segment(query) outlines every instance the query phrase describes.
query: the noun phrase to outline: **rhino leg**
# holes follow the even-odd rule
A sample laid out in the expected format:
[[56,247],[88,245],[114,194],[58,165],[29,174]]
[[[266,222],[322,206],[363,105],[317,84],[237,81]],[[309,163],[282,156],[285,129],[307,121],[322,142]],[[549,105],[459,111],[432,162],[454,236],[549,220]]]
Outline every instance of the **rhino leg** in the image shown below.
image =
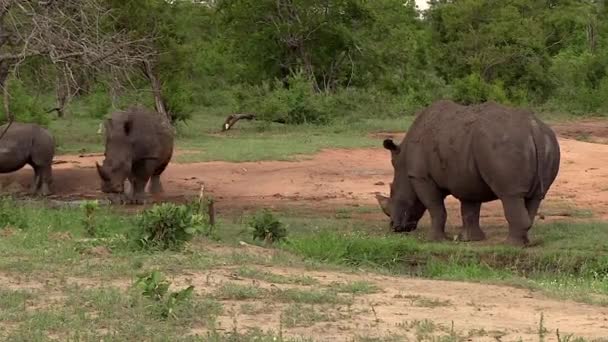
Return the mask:
[[151,177],[150,181],[149,192],[152,194],[158,194],[164,192],[164,190],[162,184],[160,180],[160,176],[159,175],[155,175]]
[[149,192],[152,194],[158,194],[164,192],[164,190],[162,184],[160,180],[160,176],[164,171],[169,163],[164,163],[166,164],[161,165],[154,173],[151,178],[150,183]]
[[428,209],[431,219],[431,225],[432,225],[430,237],[431,241],[441,241],[446,239],[445,228],[447,217],[447,213],[444,202],[445,196],[437,186],[432,181],[423,179],[412,179],[412,184],[418,197],[424,206]]
[[33,181],[32,183],[29,191],[30,195],[34,195],[38,194],[38,192],[41,186],[41,173],[39,168],[34,166],[33,165],[34,173]]
[[531,225],[533,225],[540,206],[542,200],[539,198],[529,198],[531,199],[526,199],[526,200],[525,204],[528,211],[529,217],[530,217]]
[[524,246],[529,245],[528,232],[532,224],[528,210],[526,207],[524,199],[517,197],[510,197],[508,198],[502,198],[501,200],[506,218],[509,224],[509,234],[506,242],[515,246]]
[[486,237],[484,232],[481,229],[479,223],[480,214],[481,202],[460,201],[461,205],[461,214],[463,223],[463,227],[461,232],[459,235],[459,240],[464,241],[480,241],[485,240]]
[[47,166],[42,167],[39,172],[40,172],[40,185],[38,189],[39,190],[41,195],[46,196],[50,195],[51,193],[52,177],[52,169],[51,165],[47,165]]
[[134,177],[132,180],[132,191],[128,199],[128,204],[145,204],[145,187],[148,181],[147,178]]

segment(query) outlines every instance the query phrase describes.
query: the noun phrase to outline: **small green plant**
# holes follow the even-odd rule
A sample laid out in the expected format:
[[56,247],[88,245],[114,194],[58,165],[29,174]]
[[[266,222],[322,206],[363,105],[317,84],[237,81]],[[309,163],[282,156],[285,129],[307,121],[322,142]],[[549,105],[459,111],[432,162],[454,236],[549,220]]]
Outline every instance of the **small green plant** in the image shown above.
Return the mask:
[[253,240],[262,240],[268,243],[276,242],[284,239],[287,235],[287,231],[282,222],[275,218],[273,214],[268,210],[264,210],[255,215],[250,222],[250,226],[253,230]]
[[545,340],[545,336],[548,331],[547,330],[544,325],[544,314],[541,312],[539,324],[539,328],[538,333],[539,337],[539,341],[541,341],[541,342]]
[[196,204],[181,205],[170,203],[162,203],[144,211],[138,218],[137,225],[141,236],[138,240],[143,248],[158,248],[163,250],[181,247],[195,235],[203,233],[208,230],[207,227],[208,223],[205,219],[204,215],[200,214]]
[[95,214],[99,207],[99,203],[96,199],[95,201],[85,201],[81,206],[84,212],[84,217],[82,221],[85,231],[90,237],[95,237],[97,234],[97,229],[95,223]]
[[140,294],[150,299],[154,300],[159,307],[161,317],[166,319],[170,317],[177,318],[175,311],[177,305],[191,298],[194,289],[193,285],[179,291],[169,293],[170,282],[166,280],[162,274],[157,271],[150,272],[152,273],[139,275],[134,287],[138,289]]

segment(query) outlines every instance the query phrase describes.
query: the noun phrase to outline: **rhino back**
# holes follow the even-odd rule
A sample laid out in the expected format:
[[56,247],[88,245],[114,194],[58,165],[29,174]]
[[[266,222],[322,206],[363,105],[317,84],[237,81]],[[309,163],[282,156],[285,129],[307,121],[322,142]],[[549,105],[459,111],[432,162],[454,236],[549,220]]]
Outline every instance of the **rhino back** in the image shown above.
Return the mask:
[[441,188],[459,198],[481,199],[485,201],[495,199],[493,193],[484,181],[476,166],[473,149],[476,127],[479,121],[479,116],[467,106],[463,106],[450,101],[439,101],[422,112],[408,133],[409,138],[406,143],[407,167],[409,177],[429,177]]
[[551,179],[551,166],[559,149],[554,133],[529,110],[509,107],[490,102],[474,107],[480,119],[475,134],[474,154],[476,163],[484,180],[499,197],[512,196],[523,196],[527,197],[539,195],[543,196],[552,180],[546,184],[545,180]]
[[[490,201],[502,196],[528,194],[536,188],[547,188],[555,178],[557,172],[556,167],[559,163],[559,148],[553,132],[529,111],[504,106],[491,102],[473,106],[462,106],[449,101],[440,101],[420,113],[403,142],[403,164],[407,169],[408,177],[429,177],[442,189],[458,198],[479,201]],[[547,147],[541,160],[544,165],[539,169],[537,163],[537,149],[532,130],[533,124],[537,126],[544,134],[536,138],[542,142],[541,148]],[[538,170],[543,170],[543,180],[545,184],[539,184]]]
[[161,123],[157,113],[138,108],[134,108],[127,111],[114,113],[112,119],[114,125],[118,124],[120,125],[129,120],[132,124],[130,137],[133,159],[136,160],[150,158],[155,158],[162,162],[166,161],[172,155],[174,140],[173,132],[167,127]]

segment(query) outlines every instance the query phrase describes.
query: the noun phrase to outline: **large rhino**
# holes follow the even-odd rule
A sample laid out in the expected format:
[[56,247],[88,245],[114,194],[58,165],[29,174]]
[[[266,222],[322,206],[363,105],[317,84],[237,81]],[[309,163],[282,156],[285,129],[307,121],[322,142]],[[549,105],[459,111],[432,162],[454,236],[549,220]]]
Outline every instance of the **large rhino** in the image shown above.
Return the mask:
[[[174,142],[174,135],[170,125],[163,122],[157,113],[136,106],[123,111],[113,113],[110,118],[105,120],[104,124],[105,138],[105,158],[102,165],[96,164],[101,181],[101,188],[104,193],[122,194],[126,203],[143,204],[146,184],[150,181],[150,193],[159,193],[163,191],[160,176],[166,168],[172,158]],[[125,197],[124,184],[127,179],[131,184],[131,193]]]
[[426,210],[430,212],[432,229],[430,236],[433,241],[445,239],[446,209],[443,201],[449,194],[460,200],[463,224],[460,239],[466,241],[485,240],[485,235],[479,224],[480,208],[482,203],[500,199],[509,225],[508,243],[519,246],[529,244],[528,234],[541,203],[559,171],[560,149],[554,132],[530,111],[508,107],[492,102],[471,106],[465,106],[446,100],[441,100],[421,111],[398,147],[390,138],[383,141],[384,148],[391,152],[391,161],[395,171],[389,199],[376,196],[386,214],[390,215],[392,228],[396,231],[411,231],[416,229],[418,222]]
[[48,130],[36,124],[12,122],[7,130],[7,124],[0,126],[0,135],[4,134],[0,139],[0,173],[8,173],[16,171],[28,164],[34,169],[34,179],[31,188],[31,193],[46,196],[51,193],[52,179],[52,166],[55,150],[55,142],[53,137]]

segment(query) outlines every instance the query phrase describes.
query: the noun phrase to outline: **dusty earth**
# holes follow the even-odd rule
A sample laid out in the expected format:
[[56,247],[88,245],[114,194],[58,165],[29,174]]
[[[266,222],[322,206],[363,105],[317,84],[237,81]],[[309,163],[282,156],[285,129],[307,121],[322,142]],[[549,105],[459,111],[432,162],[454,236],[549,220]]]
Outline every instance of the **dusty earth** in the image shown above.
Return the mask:
[[[538,341],[538,323],[542,311],[549,334],[547,341],[556,341],[554,329],[588,338],[608,338],[608,308],[549,299],[537,293],[508,287],[390,277],[370,274],[353,275],[336,272],[305,272],[323,283],[361,279],[376,284],[380,292],[357,297],[355,308],[359,313],[348,318],[314,324],[310,327],[286,329],[291,334],[313,336],[321,340],[347,340],[358,334],[384,336],[392,333],[415,334],[417,328],[413,322],[429,319],[447,329],[453,320],[455,328],[466,335],[477,329],[485,329],[486,334],[473,334],[471,341],[513,341],[520,337],[525,341]],[[220,212],[263,207],[299,206],[323,212],[346,206],[376,206],[375,193],[387,193],[392,173],[388,152],[378,148],[354,150],[326,150],[293,162],[258,162],[238,163],[216,162],[170,165],[163,176],[166,194],[155,200],[178,200],[188,196],[197,196],[202,183],[217,199]],[[555,219],[573,214],[573,208],[590,209],[595,218],[608,219],[608,144],[608,124],[600,121],[553,126],[560,137],[562,156],[560,173],[541,209],[544,216]],[[102,160],[102,155],[88,156],[57,156],[54,171],[56,199],[101,198],[94,162]],[[18,192],[28,187],[33,172],[26,168],[16,173],[0,176],[0,184],[5,192]],[[482,211],[482,224],[492,221],[505,225],[500,202],[484,204]],[[456,201],[448,197],[449,225],[460,226],[460,216]],[[279,310],[262,314],[265,322],[263,328],[278,329]],[[243,315],[239,321],[239,328],[260,327],[259,314],[252,316]],[[416,305],[416,298],[429,298],[447,303],[431,307]],[[232,279],[229,268],[212,271],[218,281]],[[280,274],[302,274],[302,269],[274,268],[267,270]],[[387,135],[400,140],[399,135],[377,134],[378,146]],[[188,276],[195,281],[207,278],[204,273]],[[232,318],[225,317],[228,329],[232,323]],[[4,278],[0,285],[11,282]],[[258,286],[271,286],[262,281]]]

